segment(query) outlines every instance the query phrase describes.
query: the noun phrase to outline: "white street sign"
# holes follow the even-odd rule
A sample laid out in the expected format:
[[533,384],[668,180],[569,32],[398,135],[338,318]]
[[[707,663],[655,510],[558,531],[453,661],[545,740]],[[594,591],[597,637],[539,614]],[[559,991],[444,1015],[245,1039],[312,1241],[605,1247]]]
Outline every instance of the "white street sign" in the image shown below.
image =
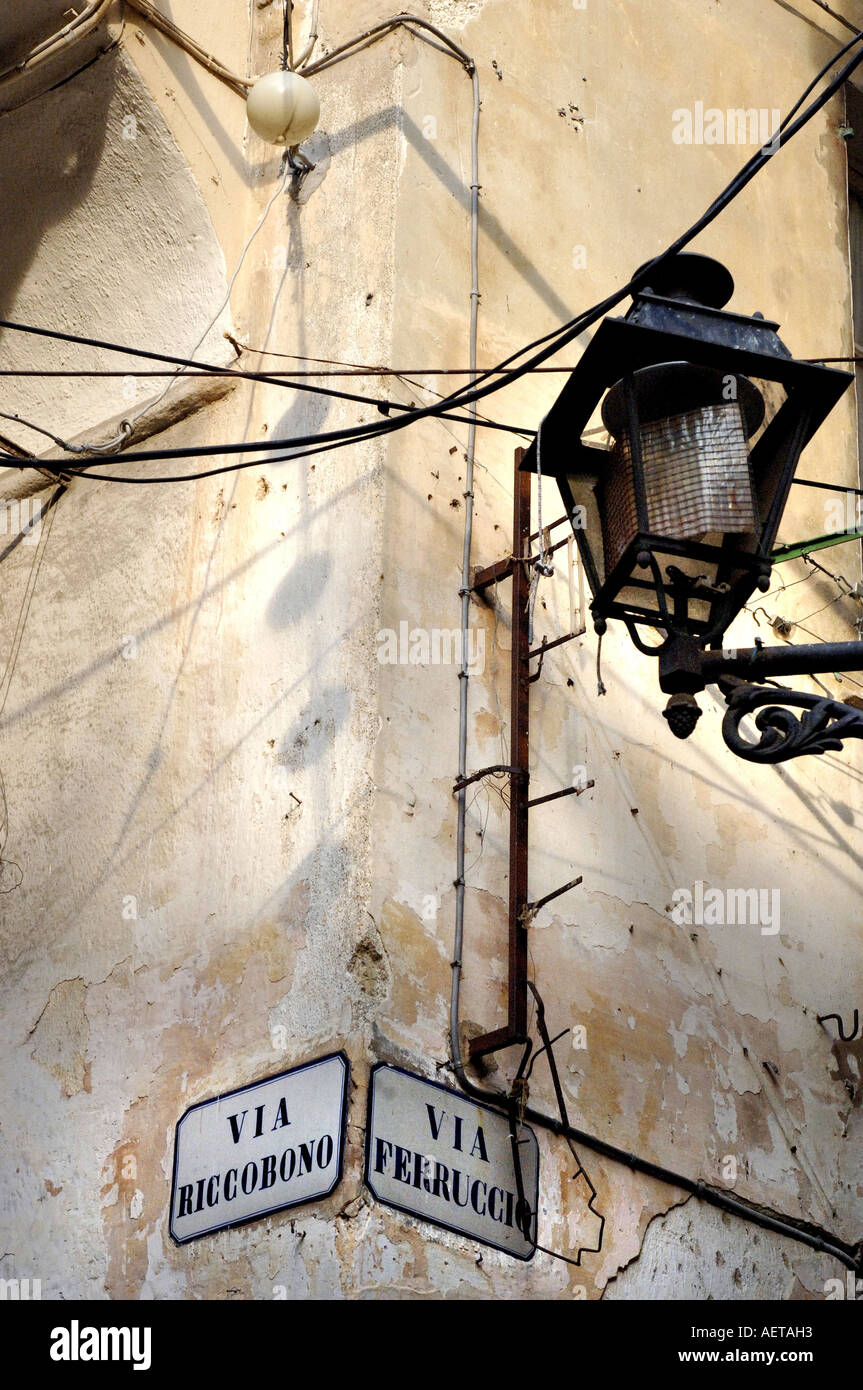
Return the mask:
[[534,1132],[526,1125],[517,1130],[523,1201],[520,1197],[509,1121],[504,1115],[442,1086],[388,1065],[380,1064],[372,1070],[366,1143],[366,1182],[375,1197],[383,1203],[499,1249],[519,1259],[529,1260],[535,1252],[539,1170],[538,1144]]
[[170,1235],[179,1244],[295,1205],[329,1196],[342,1177],[349,1068],[347,1057],[339,1052],[190,1107],[177,1123],[170,1221]]

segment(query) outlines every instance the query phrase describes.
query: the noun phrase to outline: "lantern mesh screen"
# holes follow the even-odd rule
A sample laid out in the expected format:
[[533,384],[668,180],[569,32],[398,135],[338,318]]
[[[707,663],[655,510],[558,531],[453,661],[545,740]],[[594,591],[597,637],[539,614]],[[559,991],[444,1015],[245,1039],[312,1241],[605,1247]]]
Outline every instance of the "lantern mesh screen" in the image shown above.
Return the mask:
[[[710,533],[752,531],[757,524],[746,437],[738,403],[731,402],[718,405],[709,405],[681,415],[642,425],[640,431],[649,533],[682,540],[696,539]],[[610,466],[604,478],[603,523],[606,574],[610,573],[639,531],[629,434],[623,434],[610,448]]]

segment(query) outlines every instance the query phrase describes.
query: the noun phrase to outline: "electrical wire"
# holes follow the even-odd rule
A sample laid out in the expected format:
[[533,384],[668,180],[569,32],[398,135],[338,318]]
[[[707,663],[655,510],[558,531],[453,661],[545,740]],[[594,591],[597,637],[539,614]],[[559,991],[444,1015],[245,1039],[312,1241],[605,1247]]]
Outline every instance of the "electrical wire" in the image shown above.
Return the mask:
[[[94,473],[90,465],[79,468],[64,463],[63,474],[87,479],[132,485],[155,485],[161,483],[195,481],[252,468],[308,458],[320,454],[332,452],[334,448],[345,447],[353,441],[345,441],[340,445],[325,444],[318,447],[280,454],[273,457],[252,459],[186,474],[163,476],[124,477],[113,474]],[[376,433],[366,436],[364,442],[371,441],[389,432],[381,425]],[[11,459],[11,466],[32,467],[26,460]],[[40,460],[45,466],[49,465],[51,460]]]
[[30,71],[51,58],[74,42],[96,29],[111,7],[113,0],[89,0],[82,10],[65,26],[38,44],[21,60],[0,71],[0,84],[10,81],[23,72]]
[[233,72],[204,50],[189,36],[147,0],[125,0],[126,4],[147,20],[197,62],[244,99],[257,78],[245,78]]
[[836,11],[824,0],[811,0],[811,1],[838,23],[850,30],[855,30],[856,26],[843,15]]
[[[437,404],[416,408],[407,416],[388,421],[386,432],[395,431],[417,420],[442,414],[445,407],[469,405],[516,381],[579,336],[630,294],[645,284],[658,266],[681,251],[735,199],[783,145],[789,143],[814,117],[841,87],[863,60],[862,50],[847,63],[813,102],[789,124],[787,118],[775,137],[749,160],[697,221],[662,253],[646,265],[623,287],[574,319],[518,350],[496,368],[500,378],[489,381],[489,371],[478,372],[468,385],[452,393]],[[261,451],[274,448],[296,448],[315,441],[333,443],[341,439],[358,440],[377,432],[377,427],[365,425],[342,430],[265,442],[203,446],[199,449],[148,451],[126,451],[124,458],[146,461],[234,452]],[[0,319],[0,326],[40,332],[49,337],[59,336],[48,330],[37,330]],[[508,365],[540,345],[545,344],[529,361],[513,368]],[[859,43],[863,36],[862,30],[849,47]],[[462,57],[474,66],[463,52]],[[799,101],[791,111],[797,112]]]
[[[45,434],[61,447],[76,454],[96,453],[101,454],[111,454],[119,450],[128,439],[137,420],[158,405],[172,387],[175,377],[166,386],[155,401],[149,403],[130,419],[122,422],[121,433],[112,440],[98,443],[89,441],[81,445],[72,445],[38,426],[29,426]],[[183,360],[190,366],[196,353],[229,301],[233,287],[250,245],[263,225],[273,203],[282,191],[289,172],[290,166],[287,157],[282,180],[269,201],[257,225],[243,249],[237,266],[231,278],[226,295],[216,314],[192,350],[191,358]],[[293,67],[291,18],[292,0],[284,0],[284,66]],[[160,26],[179,42],[179,37],[186,38],[181,31],[171,32],[175,27],[144,0],[133,0],[134,7],[149,18],[159,17]],[[397,402],[386,402],[374,401],[375,405],[384,413],[388,414],[391,409],[407,411],[413,408]],[[340,398],[353,400],[363,404],[370,404],[369,398],[345,393],[329,393],[320,388],[310,388],[318,390],[322,394],[338,394]],[[303,56],[308,57],[317,35],[317,3],[312,24],[313,36]],[[386,31],[410,18],[410,16],[398,16],[384,27]],[[451,56],[457,56],[460,62],[464,56],[456,45],[450,44]],[[484,418],[486,427],[508,429],[510,428]],[[512,430],[529,438],[533,431]],[[459,423],[463,417],[450,416],[441,418],[450,418]],[[441,34],[433,25],[423,25],[436,33]],[[328,57],[328,62],[335,58],[331,53]],[[261,374],[258,379],[264,380],[268,379]],[[287,381],[275,384],[290,385]],[[182,375],[185,366],[176,376]],[[147,356],[161,356],[153,353]],[[184,359],[172,359],[179,362]],[[270,447],[278,447],[275,443]],[[118,350],[118,345],[112,345]]]
[[[499,380],[488,381],[489,372],[478,372],[468,387],[462,387],[437,404],[418,408],[410,413],[410,417],[388,421],[387,432],[394,431],[417,420],[441,414],[444,407],[471,404],[519,379],[587,329],[647,281],[654,270],[672,256],[677,254],[720,215],[776,153],[776,149],[792,140],[839,89],[863,60],[863,52],[858,52],[840,71],[816,99],[789,125],[753,156],[699,219],[664,252],[649,263],[623,287],[567,324],[520,349],[498,366]],[[375,431],[373,426],[355,426],[352,430],[328,432],[260,443],[204,446],[200,449],[160,451],[127,451],[123,457],[151,461],[172,457],[185,457],[281,447],[297,447],[313,441],[332,442],[346,438],[358,440]],[[541,343],[546,343],[528,362],[506,370],[509,364]],[[0,327],[16,327],[24,331],[33,331],[29,326],[15,325],[0,319]],[[55,336],[50,330],[38,330],[46,336]]]
[[803,105],[808,96],[814,91],[818,84],[830,71],[856,44],[860,42],[861,32],[855,29],[853,38],[845,43],[824,65],[780,124],[779,131],[784,130]]
[[[206,367],[208,375],[233,377],[353,402],[376,408],[385,415],[394,410],[426,418],[441,418],[464,424],[470,424],[470,417],[437,409],[416,407],[387,398],[376,398],[314,385],[264,373],[248,372],[232,367],[197,363],[192,359],[128,347],[106,340],[94,339],[0,319],[1,328],[102,349],[125,355],[176,364],[182,367]],[[164,458],[211,456],[241,452],[265,452],[270,449],[341,440],[351,443],[376,434],[378,426],[372,425],[279,440],[250,442],[155,451],[128,451],[112,457],[112,462],[136,458],[151,462],[155,457]],[[524,427],[507,424],[478,416],[485,427],[531,437],[535,432]],[[93,445],[64,445],[74,452],[87,452]],[[168,389],[183,372],[172,373]],[[146,406],[134,419],[153,408],[155,401]],[[49,431],[42,429],[52,440],[58,438]]]
[[[91,465],[87,464],[77,468],[69,463],[39,458],[39,471],[50,470],[49,476],[81,477],[93,480],[136,485],[152,485],[161,483],[195,481],[252,468],[304,459],[350,446],[356,441],[348,439],[334,444],[325,444],[312,448],[293,450],[268,457],[252,459],[186,474],[131,477],[93,472]],[[32,456],[8,455],[0,453],[0,462],[23,469],[32,469],[37,466]],[[390,433],[385,424],[381,424],[375,431],[364,436],[363,442],[369,442]],[[521,434],[510,426],[502,426],[480,419],[477,423]],[[460,416],[443,415],[437,418],[465,423]],[[114,457],[104,462],[115,462]],[[271,442],[270,448],[277,447]]]
[[54,434],[50,431],[34,423],[27,420],[15,412],[10,413],[0,411],[0,418],[18,423],[29,429],[42,435],[50,439],[59,446],[68,449],[70,446],[66,444],[64,440]]
[[294,67],[293,48],[292,16],[293,5],[292,0],[283,0],[284,9],[281,66],[283,71],[293,71]]
[[[738,196],[780,146],[792,139],[835,93],[863,59],[859,54],[839,75],[793,126],[785,126],[779,139],[754,156],[697,222],[664,253],[649,264],[642,273],[606,300],[561,327],[553,330],[520,349],[496,367],[484,373],[472,374],[470,386],[444,398],[440,405],[418,410],[401,419],[389,422],[383,427],[364,427],[362,431],[342,432],[341,438],[352,432],[352,439],[375,438],[420,419],[443,414],[440,406],[458,403],[462,406],[470,404],[535,370],[563,346],[588,329],[595,322],[648,280],[649,275],[661,263],[684,248]],[[803,1240],[835,1255],[853,1268],[860,1268],[859,1254],[849,1254],[850,1246],[841,1251],[789,1224],[708,1189],[700,1182],[696,1183],[626,1153],[591,1136],[583,1134],[538,1112],[526,1110],[527,1118],[557,1132],[578,1138],[589,1146],[633,1167],[685,1188],[725,1209],[797,1240]],[[464,1065],[458,1053],[457,1027],[454,1031],[455,1069],[463,1089],[485,1100],[503,1101],[507,1098],[472,1085],[464,1075]],[[360,40],[355,40],[308,69],[308,73],[321,70],[342,56],[350,56]],[[222,449],[169,452],[164,457],[187,457],[190,453],[229,452],[248,449],[249,445],[235,445],[229,450]],[[313,437],[299,437],[291,440],[271,441],[267,447],[301,446]],[[532,360],[509,372],[504,369],[541,345],[542,349]],[[380,27],[388,33],[398,23],[404,23],[408,16],[398,18]],[[456,54],[463,52],[427,23],[426,28],[436,32]],[[148,453],[133,452],[123,457],[147,459]],[[150,481],[118,478],[114,475],[101,475],[111,481]],[[506,379],[489,386],[489,378],[499,374]],[[469,525],[466,524],[466,555],[469,560]],[[863,35],[857,35],[844,51],[858,43]],[[69,469],[70,473],[93,477],[97,475]],[[141,0],[129,0],[133,5],[143,11]],[[471,72],[473,63],[462,54]],[[21,326],[3,323],[0,325],[12,328]],[[286,457],[302,457],[307,455],[290,454]],[[18,461],[14,457],[6,460],[14,464]],[[309,452],[324,452],[323,447]],[[314,436],[320,444],[323,436]],[[242,86],[247,87],[250,83],[243,81]],[[213,472],[231,471],[225,468]]]
[[847,596],[853,596],[854,591],[848,580],[842,574],[835,574],[827,569],[824,565],[812,559],[811,554],[807,553],[803,558],[808,565],[814,570],[821,572],[839,586]]
[[309,39],[306,46],[297,61],[297,69],[302,70],[309,59],[316,45],[318,37],[319,0],[313,0]]
[[[292,171],[286,152],[283,158],[283,170],[275,188],[250,235],[245,243],[218,308],[191,351],[187,365],[191,365],[199,349],[228,305],[235,285],[251,245],[263,227],[275,202],[284,191]],[[90,441],[82,445],[65,447],[76,453],[113,453],[127,441],[138,421],[160,404],[186,369],[185,365],[167,383],[153,401],[146,404],[140,410],[121,422],[121,433],[112,440],[100,443]],[[290,6],[291,0],[286,0],[286,4]]]
[[[440,413],[440,407],[458,402],[465,405],[509,384],[538,366],[561,347],[584,331],[640,285],[647,282],[650,274],[658,265],[681,250],[723,211],[781,146],[791,140],[839,89],[863,59],[863,53],[857,54],[840,72],[814,102],[792,124],[791,119],[821,77],[863,37],[862,31],[827,64],[789,113],[773,140],[755,154],[701,217],[661,255],[651,262],[622,289],[562,327],[554,330],[517,351],[491,371],[505,378],[493,385],[489,384],[487,372],[475,374],[470,386],[443,398],[438,406],[422,407],[411,413],[411,421]],[[138,456],[144,461],[156,461],[156,457],[189,457],[190,453],[154,451],[136,451],[124,457]],[[472,59],[432,26],[423,25],[445,40],[452,53],[471,70],[475,71]],[[315,71],[350,53],[357,41],[351,41],[308,70]],[[531,361],[509,371],[504,368],[540,344],[547,344]],[[379,32],[381,36],[407,20],[422,22],[407,16],[398,16],[368,33]],[[209,446],[197,453],[245,451],[249,445]],[[311,441],[306,436],[287,440],[270,441],[268,447],[299,446]],[[410,421],[403,419],[390,422],[390,429],[402,428]],[[354,427],[354,438],[373,431],[367,427]],[[332,440],[352,436],[339,431]],[[24,328],[1,320],[0,326]],[[317,435],[318,440],[331,439],[328,435]]]
[[[290,372],[271,371],[268,376],[272,378],[307,377],[392,377],[407,381],[418,376],[440,377],[469,375],[467,369],[429,369],[353,367],[346,366],[342,369],[294,371]],[[96,379],[124,377],[129,374],[121,369],[68,369],[0,368],[0,377]],[[236,376],[255,379],[259,374],[234,369],[208,368],[196,363],[194,371],[186,372],[187,376],[211,377],[232,370]],[[139,378],[156,378],[176,375],[166,370],[146,369],[134,373]],[[541,367],[535,371],[564,375],[571,372],[573,368]],[[296,357],[296,361],[314,361],[319,359]],[[290,354],[264,353],[287,358]],[[585,431],[585,433],[599,433],[604,431]]]
[[440,29],[422,17],[401,13],[371,27],[366,31],[336,48],[315,63],[307,66],[304,71],[307,77],[317,73],[377,42],[398,27],[417,26],[408,29],[414,36],[428,42],[421,30],[432,34],[443,44],[445,53],[461,62],[471,77],[475,71],[475,61]]
[[[7,796],[2,771],[0,771],[0,895],[5,895],[16,890],[23,881],[23,871],[17,861],[5,859],[5,851],[9,828]],[[3,886],[7,870],[12,869],[13,882],[7,886]]]
[[[133,356],[142,356],[168,362],[185,363],[195,370],[180,372],[161,370],[135,372],[136,377],[169,377],[172,381],[182,375],[187,379],[229,377],[278,386],[374,406],[384,415],[392,410],[411,411],[415,406],[387,398],[377,398],[296,382],[292,377],[363,375],[363,371],[351,372],[264,373],[245,370],[237,367],[208,365],[162,354],[131,349],[102,340],[82,339],[72,335],[50,334],[53,336]],[[20,369],[0,369],[0,377],[75,378],[124,378],[130,374],[122,370]],[[536,433],[532,428],[497,421],[479,413],[477,418],[487,427],[530,438]],[[369,369],[368,375],[392,376],[444,401],[443,396],[418,382],[412,382],[404,372],[386,369]],[[73,450],[86,450],[87,446],[76,446],[68,444],[48,430],[26,421],[17,414],[8,414],[2,418],[13,419],[44,434],[63,447]],[[442,414],[437,417],[463,424],[469,423],[469,417],[455,414]],[[27,325],[14,325],[10,323],[7,327],[16,327],[29,332]],[[145,411],[151,410],[157,402],[153,401],[145,407]],[[320,434],[308,438],[319,439]]]
[[[41,531],[27,578],[20,608],[0,684],[0,719],[4,711],[13,677],[15,672],[36,586],[56,513],[57,504],[66,490],[65,484],[61,483],[56,488],[48,502],[40,511],[40,522],[47,520],[41,527]],[[17,880],[8,887],[0,887],[0,893],[4,894],[15,890],[23,880],[23,872],[19,864],[4,857],[8,830],[8,807],[4,780],[0,770],[0,867],[0,875],[11,867],[18,875]]]
[[[863,1243],[853,1247],[831,1233],[808,1223],[805,1228],[711,1188],[700,1180],[695,1180],[620,1149],[597,1136],[576,1129],[563,1117],[558,1122],[551,1116],[524,1105],[522,1117],[638,1171],[686,1191],[703,1201],[747,1221],[829,1254],[854,1271],[863,1272]],[[631,281],[625,293],[648,281],[647,277],[660,262],[684,246],[742,190],[780,145],[791,139],[832,96],[863,59],[859,52],[793,125],[788,123],[801,104],[791,110],[784,128],[771,143],[774,148],[764,147],[743,169],[689,233],[684,234],[664,256],[656,259]],[[450,1047],[454,1074],[464,1094],[498,1107],[512,1119],[512,1099],[503,1092],[479,1086],[468,1077],[461,1047],[459,1020],[459,993],[463,961],[463,915],[457,912],[454,949],[450,1019]],[[575,336],[576,324],[588,325],[583,318],[572,323],[528,365],[533,366]],[[457,876],[457,908],[463,904],[465,885]],[[465,756],[460,729],[459,766],[464,767]],[[863,30],[841,53],[863,40]],[[462,794],[459,805],[461,819],[464,802]],[[467,563],[462,573],[470,573]],[[830,67],[839,59],[835,55]]]
[[[565,1139],[576,1168],[570,1180],[574,1182],[582,1178],[590,1194],[587,1209],[599,1223],[597,1244],[593,1246],[580,1245],[574,1259],[537,1244],[537,1248],[575,1267],[581,1267],[582,1254],[598,1254],[602,1251],[606,1217],[595,1208],[598,1193],[576,1150],[571,1136],[567,1133],[569,1122],[565,1099],[553,1050],[554,1044],[569,1033],[568,1027],[552,1039],[547,1028],[544,1002],[535,983],[531,980],[528,984],[535,1005],[537,1026],[543,1046],[534,1052],[530,1039],[526,1044],[513,1088],[513,1102],[509,1114],[511,1138],[519,1196],[523,1198],[523,1184],[515,1121],[521,1126],[528,1093],[528,1084],[536,1059],[544,1053],[548,1063]],[[529,1239],[529,1230],[524,1230]]]
[[[803,623],[832,607],[844,597],[848,595],[844,593],[840,593],[816,610],[806,615],[801,619],[795,620],[798,626],[802,626]],[[861,663],[863,663],[863,651],[861,651]]]
[[840,485],[813,480],[795,478],[794,482],[800,486],[846,493],[854,495],[863,496],[863,489],[844,485]]
[[[62,477],[80,477],[92,480],[122,483],[133,485],[154,485],[164,482],[174,482],[197,481],[216,476],[242,471],[248,468],[266,466],[308,458],[344,447],[355,441],[348,440],[336,445],[326,444],[313,448],[287,452],[269,457],[253,459],[187,474],[163,476],[124,477],[113,474],[96,473],[90,464],[84,464],[80,469],[65,463],[62,469]],[[36,460],[31,456],[7,456],[0,453],[0,460],[17,467],[31,469],[36,468]],[[372,441],[388,433],[386,426],[382,423],[375,432],[364,437],[368,441]],[[52,464],[51,460],[39,459],[40,471]],[[445,420],[455,418],[462,424],[460,417],[440,416]],[[58,472],[54,471],[46,476],[55,478]]]

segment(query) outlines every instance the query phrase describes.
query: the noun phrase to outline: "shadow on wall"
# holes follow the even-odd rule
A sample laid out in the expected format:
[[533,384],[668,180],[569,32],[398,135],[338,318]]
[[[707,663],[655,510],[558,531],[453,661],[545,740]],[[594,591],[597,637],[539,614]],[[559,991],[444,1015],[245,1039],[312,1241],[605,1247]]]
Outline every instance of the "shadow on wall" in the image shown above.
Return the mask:
[[[471,190],[401,106],[392,105],[331,134],[328,139],[332,159],[388,126],[399,128],[406,140],[444,190],[456,199],[467,214],[470,210]],[[496,216],[480,197],[479,218],[481,231],[507,259],[511,266],[561,322],[567,322],[572,316],[572,310]],[[465,227],[465,255],[469,245],[469,230]]]
[[[206,85],[214,82],[216,90],[223,90],[217,80],[204,72],[203,81],[199,80],[202,70],[185,52],[134,11],[128,10],[128,17],[145,34],[145,40],[158,52],[178,90],[182,92],[189,103],[206,121],[207,130],[218,146],[219,158],[229,163],[240,177],[248,179],[247,163],[237,136],[226,128],[218,111],[209,98],[205,89]],[[201,5],[198,20],[193,27],[182,15],[178,17],[170,0],[159,0],[159,8],[164,15],[188,31],[193,29],[193,36],[207,48],[206,26],[203,22],[205,7]],[[228,66],[238,72],[245,71],[237,53],[222,55]],[[238,96],[231,96],[239,108],[245,102]]]
[[0,315],[11,317],[19,290],[49,228],[61,222],[87,198],[103,156],[109,110],[116,83],[117,54],[113,52],[68,83],[0,119],[0,191],[2,255],[0,259]]
[[[121,50],[113,50],[66,83],[0,120],[0,206],[6,222],[0,231],[4,253],[0,269],[0,315],[26,323],[171,353],[188,352],[224,295],[224,259],[198,185],[145,85]],[[12,409],[67,436],[93,427],[155,393],[147,378],[132,375],[140,363],[76,344],[59,344],[9,331],[1,338],[17,368],[117,369],[130,375],[104,379],[10,377],[7,398]],[[217,328],[201,353],[225,349]]]

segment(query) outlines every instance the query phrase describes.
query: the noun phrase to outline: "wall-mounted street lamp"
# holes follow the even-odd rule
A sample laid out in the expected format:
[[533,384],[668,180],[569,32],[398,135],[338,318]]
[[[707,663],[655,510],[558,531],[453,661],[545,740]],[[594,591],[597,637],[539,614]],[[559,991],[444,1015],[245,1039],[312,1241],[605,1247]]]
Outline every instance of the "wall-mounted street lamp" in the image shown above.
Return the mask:
[[289,71],[275,71],[259,79],[247,94],[247,116],[252,129],[265,141],[290,148],[298,146],[314,132],[320,117],[320,104],[312,84],[300,74]]
[[[794,359],[777,335],[778,325],[757,314],[747,317],[725,310],[734,288],[730,273],[717,261],[687,253],[660,263],[646,275],[625,318],[605,318],[524,458],[521,469],[537,471],[555,476],[573,526],[592,595],[591,610],[597,632],[604,633],[609,619],[622,620],[638,650],[658,657],[660,688],[671,697],[664,713],[675,736],[688,738],[702,713],[693,697],[709,683],[718,683],[730,705],[722,727],[727,744],[742,757],[766,763],[841,746],[842,737],[863,737],[862,712],[838,701],[792,691],[756,689],[768,676],[863,669],[863,647],[859,642],[723,652],[722,637],[755,590],[769,588],[775,541],[800,455],[854,377],[848,373]],[[786,709],[764,708],[755,720],[762,737],[757,745],[741,737],[738,726],[746,713],[776,701],[809,710],[800,721]],[[598,409],[611,441],[606,449],[581,439]],[[664,634],[657,644],[645,640],[648,627]]]

